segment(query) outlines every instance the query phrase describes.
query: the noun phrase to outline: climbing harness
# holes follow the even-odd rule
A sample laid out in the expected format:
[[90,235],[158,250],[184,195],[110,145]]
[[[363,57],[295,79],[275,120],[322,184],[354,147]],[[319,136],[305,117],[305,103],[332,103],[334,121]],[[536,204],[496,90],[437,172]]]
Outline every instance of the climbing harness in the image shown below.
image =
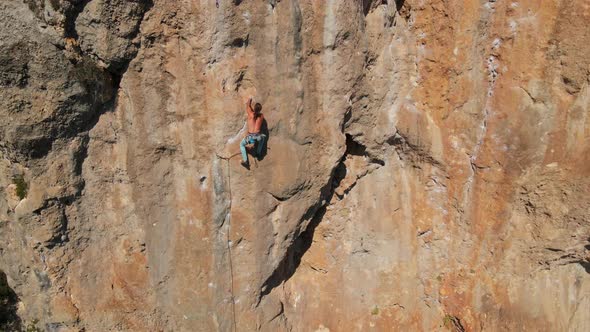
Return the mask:
[[256,158],[260,158],[258,151],[260,148],[257,146],[260,144],[265,144],[266,136],[265,134],[259,133],[248,133],[248,134],[245,138],[246,144],[245,146],[246,148],[254,158],[255,164],[257,166]]
[[247,144],[247,147],[250,146],[250,148],[254,148],[257,143],[260,144],[262,144],[261,140],[264,138],[264,135],[259,133],[248,133],[248,134],[245,139]]

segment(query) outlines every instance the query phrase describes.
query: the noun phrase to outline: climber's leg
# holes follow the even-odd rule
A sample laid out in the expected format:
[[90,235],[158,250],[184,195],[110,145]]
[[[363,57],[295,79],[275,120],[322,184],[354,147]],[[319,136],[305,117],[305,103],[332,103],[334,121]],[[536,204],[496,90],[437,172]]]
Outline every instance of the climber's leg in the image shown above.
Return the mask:
[[259,159],[263,150],[263,147],[265,143],[266,139],[266,135],[262,134],[260,134],[258,138],[257,149],[256,154]]
[[240,149],[242,157],[242,163],[245,164],[243,163],[247,164],[248,162],[248,158],[246,148],[246,144],[247,146],[248,142],[247,138],[245,138],[241,141],[240,145]]

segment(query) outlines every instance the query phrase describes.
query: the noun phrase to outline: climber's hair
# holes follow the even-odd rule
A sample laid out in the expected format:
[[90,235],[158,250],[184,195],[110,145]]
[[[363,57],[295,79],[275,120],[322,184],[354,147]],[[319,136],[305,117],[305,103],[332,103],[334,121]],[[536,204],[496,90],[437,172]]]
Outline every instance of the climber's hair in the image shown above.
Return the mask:
[[254,109],[255,113],[260,113],[262,109],[262,105],[260,103],[256,103]]

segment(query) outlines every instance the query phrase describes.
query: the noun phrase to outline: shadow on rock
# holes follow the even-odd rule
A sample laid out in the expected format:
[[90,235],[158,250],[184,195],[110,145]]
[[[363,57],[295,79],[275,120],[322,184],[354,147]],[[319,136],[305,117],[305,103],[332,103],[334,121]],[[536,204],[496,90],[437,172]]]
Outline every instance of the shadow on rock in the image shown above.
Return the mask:
[[[290,279],[293,275],[300,265],[303,256],[311,246],[316,228],[324,218],[330,201],[331,201],[336,189],[340,184],[346,174],[346,167],[343,161],[346,157],[346,153],[340,162],[334,169],[331,177],[331,181],[323,188],[320,200],[328,204],[318,204],[310,208],[308,212],[303,216],[303,220],[311,218],[311,219],[305,230],[295,239],[293,243],[288,249],[285,256],[273,273],[264,283],[261,290],[259,301],[265,296],[271,293],[273,289]],[[349,153],[350,146],[347,146],[347,153]]]
[[590,236],[587,240],[588,242],[588,244],[584,246],[584,247],[589,254],[587,255],[585,260],[582,260],[578,262],[585,270],[586,272],[590,274]]
[[16,294],[10,287],[8,284],[6,274],[0,269],[0,331],[21,331],[22,323],[20,319],[17,314],[17,308],[18,298]]
[[268,127],[268,125],[266,119],[264,119],[263,122],[261,129],[261,134],[265,135],[266,139],[265,139],[260,143],[258,144],[262,144],[262,147],[260,148],[260,152],[257,156],[258,160],[263,160],[267,154],[268,148],[268,143],[270,139],[270,133]]

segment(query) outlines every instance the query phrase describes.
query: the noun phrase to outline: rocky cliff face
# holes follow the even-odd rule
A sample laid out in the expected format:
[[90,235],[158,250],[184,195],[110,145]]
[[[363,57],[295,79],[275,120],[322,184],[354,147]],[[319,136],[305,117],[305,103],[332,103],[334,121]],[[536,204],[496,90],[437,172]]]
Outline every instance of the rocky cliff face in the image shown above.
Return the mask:
[[[315,1],[13,0],[0,3],[0,155],[0,267],[6,273],[11,303],[11,325],[39,320],[38,326],[51,331],[159,330],[164,331],[329,331],[449,330],[462,331],[531,330],[590,330],[590,29],[590,6],[584,1],[411,1]],[[269,131],[268,152],[249,171],[239,166],[238,145],[244,134],[244,102],[251,94],[262,104]]]

